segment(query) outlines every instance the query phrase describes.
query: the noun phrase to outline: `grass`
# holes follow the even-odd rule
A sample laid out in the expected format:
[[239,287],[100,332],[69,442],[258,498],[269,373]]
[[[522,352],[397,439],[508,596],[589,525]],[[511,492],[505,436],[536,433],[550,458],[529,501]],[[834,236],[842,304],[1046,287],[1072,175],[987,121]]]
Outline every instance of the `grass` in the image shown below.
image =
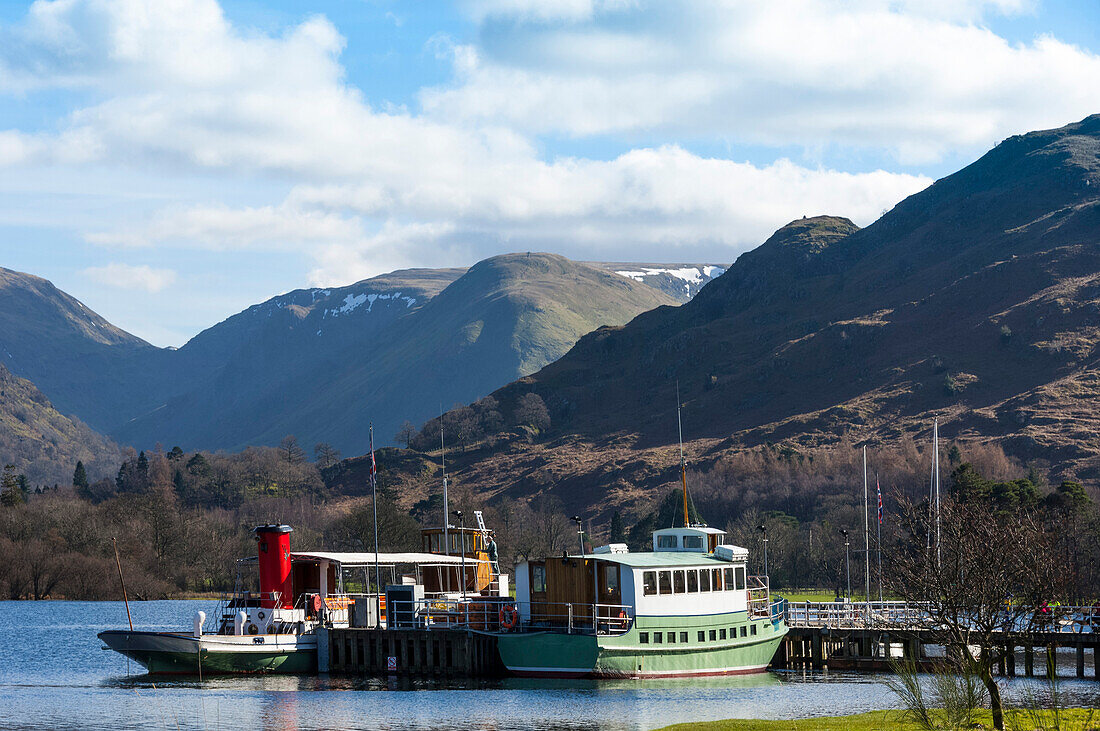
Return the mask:
[[[905,718],[902,711],[877,711],[854,715],[788,720],[733,719],[717,721],[675,724],[665,727],[662,731],[801,731],[918,731],[921,727]],[[1095,711],[1088,709],[1065,709],[1060,712],[1060,728],[1068,730],[1089,728]],[[1022,728],[1027,729],[1037,728],[1033,719],[1026,711],[1017,712],[1005,710],[1006,729]],[[987,729],[993,728],[989,710],[980,710],[976,714],[980,728]]]
[[811,589],[798,589],[789,591],[781,590],[774,590],[773,595],[781,596],[791,602],[833,602],[836,596],[834,592],[829,590]]

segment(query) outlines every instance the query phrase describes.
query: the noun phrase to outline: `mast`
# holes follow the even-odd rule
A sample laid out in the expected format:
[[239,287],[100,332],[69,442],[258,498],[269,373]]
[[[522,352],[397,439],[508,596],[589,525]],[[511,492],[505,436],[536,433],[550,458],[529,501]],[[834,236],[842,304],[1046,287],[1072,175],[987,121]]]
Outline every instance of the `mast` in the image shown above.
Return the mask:
[[679,443],[682,486],[684,527],[690,527],[690,522],[688,504],[688,495],[686,481],[686,464],[683,451],[681,409],[678,382],[676,383],[677,399],[677,412]]
[[373,424],[371,423],[369,429],[369,436],[371,459],[370,478],[373,497],[372,499],[374,518],[375,575],[376,593],[376,628],[380,627],[381,612],[380,607],[382,588],[380,578],[378,521],[377,500],[377,471],[373,443]]
[[442,406],[440,404],[441,455],[442,475],[443,497],[443,533],[445,554],[450,556],[449,535],[449,515],[448,486],[445,469],[445,452],[444,429],[444,423]]
[[866,445],[864,445],[863,450],[864,504],[865,552],[865,599],[868,605],[869,611],[870,595],[870,568],[869,531],[869,519],[868,512],[869,508],[868,493],[868,482]]

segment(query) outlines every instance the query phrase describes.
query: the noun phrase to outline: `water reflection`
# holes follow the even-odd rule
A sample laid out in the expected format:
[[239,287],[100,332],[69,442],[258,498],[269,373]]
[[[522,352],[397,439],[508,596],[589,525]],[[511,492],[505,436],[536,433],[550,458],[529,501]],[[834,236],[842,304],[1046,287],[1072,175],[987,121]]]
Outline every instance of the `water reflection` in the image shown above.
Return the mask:
[[[9,640],[0,646],[0,728],[158,728],[373,729],[450,727],[507,731],[552,728],[648,729],[682,721],[733,718],[789,718],[894,708],[897,702],[882,684],[883,676],[803,671],[731,677],[600,681],[520,679],[492,680],[290,676],[275,675],[159,678],[138,674],[140,667],[113,652],[101,651],[96,632],[126,626],[122,603],[44,602],[0,602],[0,633]],[[186,627],[197,608],[212,614],[213,608],[197,602],[146,602],[131,604],[135,625],[153,629]],[[1100,705],[1100,684],[1066,678],[1060,686],[1070,704]],[[1004,684],[1007,700],[1022,698],[1030,686],[1037,695],[1045,692],[1041,684],[1018,679]]]

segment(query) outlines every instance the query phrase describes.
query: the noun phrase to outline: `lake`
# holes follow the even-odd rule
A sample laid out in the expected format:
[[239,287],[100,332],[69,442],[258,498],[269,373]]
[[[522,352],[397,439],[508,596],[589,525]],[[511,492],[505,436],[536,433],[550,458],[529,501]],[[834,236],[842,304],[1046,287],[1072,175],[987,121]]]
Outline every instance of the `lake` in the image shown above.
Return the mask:
[[[100,649],[99,630],[127,628],[122,602],[0,602],[0,635],[7,639],[0,649],[0,729],[133,728],[391,729],[396,728],[544,729],[549,728],[648,729],[683,721],[743,717],[776,719],[858,712],[898,707],[879,675],[826,673],[777,673],[714,679],[598,681],[500,680],[440,684],[344,677],[258,676],[193,679],[163,679],[142,675],[142,668],[116,653]],[[213,617],[216,601],[155,601],[130,604],[135,629],[187,629],[199,609]],[[1076,705],[1100,705],[1100,683],[1067,679],[1062,686]],[[1018,697],[1026,681],[1006,682],[1006,697]]]

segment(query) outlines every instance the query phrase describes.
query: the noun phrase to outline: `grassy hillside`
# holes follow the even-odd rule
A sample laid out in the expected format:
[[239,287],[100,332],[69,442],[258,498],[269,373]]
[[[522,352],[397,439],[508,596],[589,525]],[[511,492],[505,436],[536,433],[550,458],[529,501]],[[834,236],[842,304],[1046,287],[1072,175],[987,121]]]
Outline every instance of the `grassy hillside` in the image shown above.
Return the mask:
[[533,372],[565,353],[582,335],[601,326],[623,324],[640,312],[676,301],[643,283],[547,254],[497,256],[466,270],[412,270],[386,275],[340,289],[295,291],[256,306],[197,336],[174,356],[172,368],[183,371],[177,380],[191,378],[209,364],[218,364],[209,374],[114,432],[120,441],[147,447],[158,441],[188,448],[237,449],[250,444],[274,444],[292,432],[308,447],[322,440],[348,453],[360,453],[368,442],[368,423],[375,422],[377,444],[389,443],[403,420],[423,421],[444,406],[471,401],[517,377]]
[[39,277],[0,268],[0,361],[14,373],[30,380],[43,390],[62,413],[78,415],[102,432],[117,425],[123,416],[145,409],[155,398],[152,394],[155,381],[150,370],[163,351],[114,326],[73,298]]
[[82,460],[91,479],[107,476],[116,469],[121,456],[118,446],[80,421],[60,414],[45,396],[29,381],[15,376],[0,363],[0,465],[14,464],[18,473],[24,474],[32,485],[70,485],[77,460]]

